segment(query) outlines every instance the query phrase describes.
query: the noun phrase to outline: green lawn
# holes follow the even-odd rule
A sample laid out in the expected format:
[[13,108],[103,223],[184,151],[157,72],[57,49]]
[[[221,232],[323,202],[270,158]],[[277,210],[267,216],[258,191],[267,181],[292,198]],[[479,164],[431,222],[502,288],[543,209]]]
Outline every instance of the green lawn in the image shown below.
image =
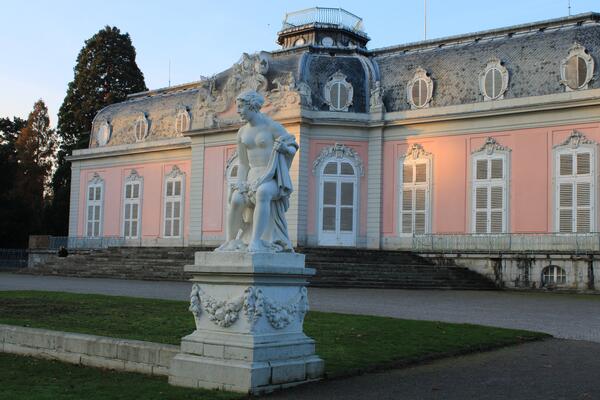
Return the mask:
[[[542,333],[487,327],[475,325],[406,320],[380,317],[310,312],[305,319],[305,332],[317,341],[317,354],[325,360],[326,374],[330,377],[356,374],[365,371],[403,365],[425,359],[437,358],[498,347],[548,337]],[[70,293],[10,291],[0,293],[0,323],[174,344],[179,344],[180,338],[194,330],[194,323],[187,302]],[[80,398],[75,394],[69,394],[68,382],[85,381],[92,391],[115,390],[126,398],[127,389],[122,392],[101,383],[105,380],[119,382],[140,381],[134,398],[188,398],[185,390],[175,389],[171,392],[164,379],[96,370],[63,364],[3,355],[0,359],[0,394],[5,390],[13,390],[12,395],[4,398],[17,398],[18,391],[40,391],[39,395],[27,397],[39,399],[52,398]],[[154,397],[141,396],[141,387],[154,396],[163,391],[164,396]],[[97,398],[117,398],[110,391]],[[31,374],[37,378],[32,381],[22,377]],[[42,388],[53,394],[44,397]],[[15,382],[6,389],[6,382]]]

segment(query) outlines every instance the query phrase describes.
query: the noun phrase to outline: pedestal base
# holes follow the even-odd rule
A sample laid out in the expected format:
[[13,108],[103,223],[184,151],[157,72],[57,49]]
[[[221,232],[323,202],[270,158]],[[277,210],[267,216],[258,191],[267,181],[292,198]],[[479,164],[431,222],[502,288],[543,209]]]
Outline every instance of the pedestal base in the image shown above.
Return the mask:
[[194,274],[190,309],[194,312],[197,330],[182,339],[181,352],[173,359],[170,369],[169,383],[180,386],[226,390],[256,394],[263,393],[319,379],[323,375],[324,363],[315,353],[315,343],[302,332],[303,319],[307,309],[306,278],[315,272],[304,267],[304,256],[299,254],[231,253],[197,252],[195,265],[185,268]]

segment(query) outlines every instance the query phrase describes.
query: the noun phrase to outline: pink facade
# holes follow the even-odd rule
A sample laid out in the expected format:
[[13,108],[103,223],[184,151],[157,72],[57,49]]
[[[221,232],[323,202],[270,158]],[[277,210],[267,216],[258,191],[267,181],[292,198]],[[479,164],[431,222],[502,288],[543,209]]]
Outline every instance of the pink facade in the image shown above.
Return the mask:
[[225,228],[225,212],[224,205],[226,201],[227,190],[226,183],[226,165],[228,160],[233,156],[236,149],[236,145],[229,145],[225,146],[206,147],[204,157],[204,174],[202,220],[202,228],[203,236],[208,237],[220,237],[224,236]]
[[81,169],[80,181],[77,236],[86,236],[86,218],[87,188],[95,173],[102,179],[104,188],[102,230],[103,236],[123,236],[123,213],[124,185],[127,177],[135,170],[143,178],[141,200],[141,241],[151,241],[162,237],[162,226],[164,219],[164,206],[165,178],[172,170],[175,165],[184,175],[183,196],[184,200],[183,215],[183,237],[187,237],[189,232],[190,164],[189,159],[169,162],[155,163],[145,163],[95,169]]
[[469,199],[471,166],[470,161],[471,154],[481,148],[487,137],[493,137],[500,144],[510,149],[509,171],[509,232],[518,233],[542,233],[555,231],[554,223],[553,148],[562,143],[576,130],[592,141],[600,142],[600,124],[581,124],[551,127],[524,129],[473,134],[416,138],[399,141],[385,141],[384,146],[382,231],[384,236],[392,237],[398,235],[399,207],[399,170],[398,162],[412,143],[418,143],[428,152],[432,154],[432,192],[431,203],[432,233],[470,233],[470,203]]

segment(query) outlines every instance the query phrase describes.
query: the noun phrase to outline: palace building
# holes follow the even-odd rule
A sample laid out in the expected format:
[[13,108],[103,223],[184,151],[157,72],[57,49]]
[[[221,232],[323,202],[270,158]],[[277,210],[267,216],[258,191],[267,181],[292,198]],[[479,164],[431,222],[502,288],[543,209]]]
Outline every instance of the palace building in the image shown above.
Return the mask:
[[595,257],[600,251],[599,220],[600,66],[600,14],[592,13],[376,49],[366,48],[369,38],[359,17],[340,9],[315,8],[287,14],[277,40],[281,49],[243,55],[230,69],[202,81],[130,95],[126,101],[106,107],[94,119],[89,149],[73,151],[69,236],[74,237],[117,237],[124,246],[216,246],[224,241],[226,203],[230,186],[237,178],[236,138],[241,122],[236,112],[235,99],[243,90],[258,90],[265,98],[264,111],[297,138],[300,148],[291,169],[294,191],[287,217],[292,240],[299,246],[344,246],[374,249],[411,250],[444,262],[459,262],[508,285],[529,287],[548,284],[584,289],[600,285],[600,270],[594,278]]

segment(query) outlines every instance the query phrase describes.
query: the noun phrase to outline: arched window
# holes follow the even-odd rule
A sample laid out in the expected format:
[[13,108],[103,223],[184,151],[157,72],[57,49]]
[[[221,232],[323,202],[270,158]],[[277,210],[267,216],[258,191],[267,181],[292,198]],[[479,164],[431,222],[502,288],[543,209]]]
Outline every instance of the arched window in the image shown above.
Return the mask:
[[586,233],[595,231],[595,204],[596,198],[595,193],[596,189],[595,178],[596,152],[596,143],[588,139],[581,133],[574,130],[569,137],[562,143],[554,147],[555,217],[555,231],[562,233]]
[[86,228],[86,236],[91,237],[98,237],[102,236],[103,229],[103,210],[104,188],[104,181],[99,174],[94,173],[92,179],[88,182],[87,191],[87,206],[86,219],[87,223]]
[[510,149],[499,144],[494,138],[488,137],[484,145],[472,154],[471,175],[472,184],[471,207],[472,232],[479,234],[495,234],[508,232],[508,206]]
[[430,232],[431,217],[430,213],[431,205],[431,164],[432,158],[431,154],[426,152],[420,144],[413,144],[409,148],[405,156],[401,158],[400,185],[401,190],[399,198],[400,214],[400,227],[399,231],[403,234],[422,234]]
[[577,43],[575,43],[570,49],[566,58],[561,61],[560,69],[561,83],[565,85],[566,91],[570,91],[586,89],[594,74],[594,60],[584,47]]
[[177,238],[182,236],[183,221],[184,197],[184,191],[185,175],[177,166],[173,166],[171,172],[165,176],[164,203],[164,216],[163,229],[164,237],[169,238]]
[[123,236],[127,239],[139,238],[141,229],[141,212],[142,186],[143,178],[138,174],[136,170],[131,170],[130,175],[125,180],[124,187],[123,210]]
[[345,75],[339,71],[338,71],[329,78],[324,88],[324,95],[326,103],[329,105],[331,111],[348,111],[349,106],[353,104],[353,87],[347,80]]
[[427,73],[427,71],[422,68],[417,68],[414,77],[407,83],[407,100],[412,109],[425,108],[429,106],[432,99],[433,89],[433,82]]
[[142,142],[147,138],[149,130],[149,125],[147,117],[145,113],[141,113],[138,117],[136,121],[134,126],[134,130],[135,138],[137,142]]
[[544,268],[542,272],[542,286],[549,286],[562,285],[566,284],[566,274],[564,269],[557,266],[551,265]]
[[323,150],[313,164],[313,173],[318,176],[317,203],[319,208],[317,225],[318,229],[318,245],[341,246],[354,246],[356,242],[358,214],[359,206],[358,207],[359,179],[363,174],[362,161],[354,150],[342,144],[336,144]]
[[489,60],[485,68],[481,73],[479,77],[479,87],[485,101],[502,99],[508,87],[509,74],[507,69],[503,66],[501,60],[494,58]]
[[175,122],[175,127],[176,133],[180,134],[190,129],[190,116],[189,112],[186,108],[182,108],[178,110]]

